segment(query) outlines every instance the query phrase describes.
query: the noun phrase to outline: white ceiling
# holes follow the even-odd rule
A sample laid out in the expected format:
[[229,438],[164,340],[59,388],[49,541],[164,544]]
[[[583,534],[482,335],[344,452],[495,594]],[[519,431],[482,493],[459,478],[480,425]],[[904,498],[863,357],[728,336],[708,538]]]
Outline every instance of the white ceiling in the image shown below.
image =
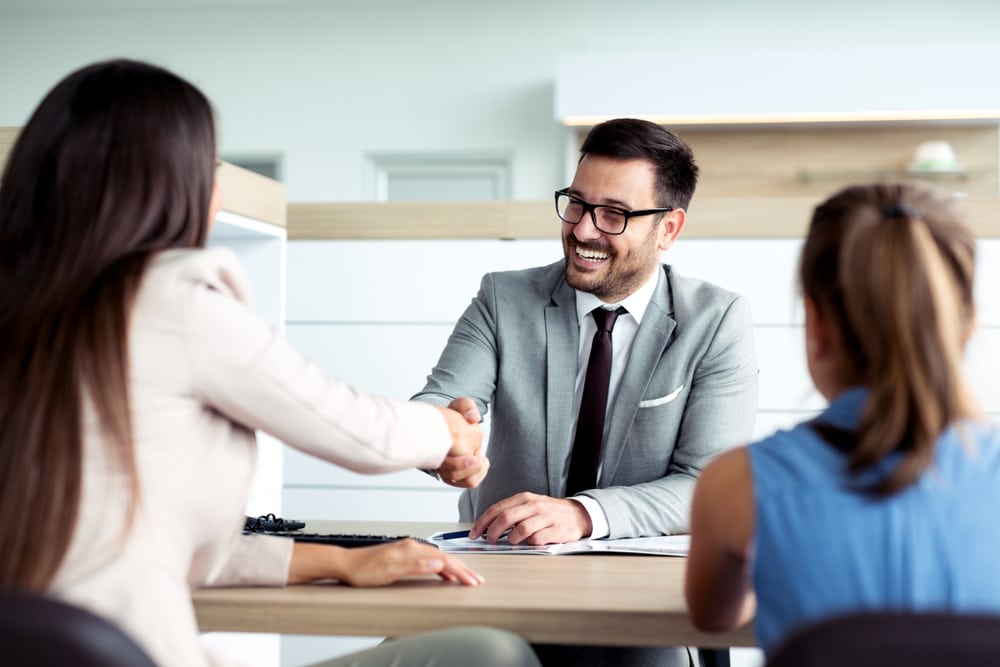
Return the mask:
[[80,13],[114,11],[148,11],[202,9],[223,9],[321,7],[337,5],[382,3],[389,4],[393,2],[415,2],[419,0],[0,0],[0,13],[31,13],[76,12]]

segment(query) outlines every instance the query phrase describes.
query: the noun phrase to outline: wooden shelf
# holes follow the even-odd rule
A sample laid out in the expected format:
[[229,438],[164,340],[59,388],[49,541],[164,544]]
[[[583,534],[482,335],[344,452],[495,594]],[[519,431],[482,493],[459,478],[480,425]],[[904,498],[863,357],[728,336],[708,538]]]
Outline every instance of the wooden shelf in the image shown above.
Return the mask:
[[216,176],[223,193],[223,210],[281,227],[286,227],[287,221],[286,188],[284,184],[227,162],[222,162],[218,169]]
[[7,158],[21,128],[16,127],[0,126],[0,167],[6,164]]
[[950,183],[960,183],[988,178],[996,180],[998,170],[985,168],[962,168],[947,170],[888,169],[852,170],[802,169],[797,173],[797,179],[804,182],[845,181],[865,182],[882,181],[925,181],[935,184],[946,185]]
[[[283,184],[227,162],[222,162],[218,170],[217,177],[223,191],[223,210],[280,227],[285,227],[287,218],[286,189]],[[20,131],[19,127],[0,126],[0,166],[4,165]]]
[[[331,203],[288,204],[288,236],[290,240],[299,239],[355,240],[364,239],[557,239],[561,232],[551,201]],[[695,197],[681,238],[799,238],[803,236],[813,209],[823,198],[819,197]],[[968,197],[960,203],[969,223],[979,237],[1000,238],[1000,198]]]

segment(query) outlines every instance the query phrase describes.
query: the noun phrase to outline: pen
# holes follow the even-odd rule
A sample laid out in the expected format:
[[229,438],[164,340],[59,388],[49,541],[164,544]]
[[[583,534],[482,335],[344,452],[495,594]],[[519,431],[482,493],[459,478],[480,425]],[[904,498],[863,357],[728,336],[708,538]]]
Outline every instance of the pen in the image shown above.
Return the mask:
[[469,530],[463,530],[461,531],[447,532],[443,533],[436,538],[442,540],[467,538],[469,535]]

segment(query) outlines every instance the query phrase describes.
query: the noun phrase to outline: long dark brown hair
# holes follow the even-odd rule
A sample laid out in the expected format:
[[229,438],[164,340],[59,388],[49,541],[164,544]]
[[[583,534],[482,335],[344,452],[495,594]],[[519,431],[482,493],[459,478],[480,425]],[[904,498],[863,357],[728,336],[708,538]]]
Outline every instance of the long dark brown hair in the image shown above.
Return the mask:
[[44,591],[66,554],[79,509],[82,479],[84,404],[92,404],[109,447],[130,482],[133,514],[139,495],[133,449],[128,382],[128,322],[141,277],[150,255],[165,249],[203,245],[206,239],[215,160],[215,131],[210,103],[195,87],[164,69],[135,61],[117,60],[93,64],[69,75],[47,94],[20,133],[0,180],[0,471],[0,504],[5,514],[0,526],[0,585]]
[[962,378],[961,357],[974,321],[973,283],[975,264],[975,239],[949,200],[926,187],[910,184],[877,184],[845,188],[815,209],[800,261],[800,280],[803,291],[838,330],[845,347],[848,379],[871,389],[858,429],[846,439],[851,472],[867,471],[894,452],[901,452],[900,464],[868,489],[876,495],[890,495],[914,482],[930,464],[937,438],[950,424],[977,413]]

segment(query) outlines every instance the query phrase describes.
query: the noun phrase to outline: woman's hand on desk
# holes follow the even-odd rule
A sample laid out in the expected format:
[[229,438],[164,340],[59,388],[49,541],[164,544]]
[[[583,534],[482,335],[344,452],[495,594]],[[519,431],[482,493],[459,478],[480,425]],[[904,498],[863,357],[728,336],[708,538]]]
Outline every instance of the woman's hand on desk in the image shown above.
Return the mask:
[[288,584],[298,584],[325,579],[335,579],[347,585],[362,587],[387,586],[405,577],[435,574],[444,580],[471,586],[476,586],[484,583],[484,579],[460,560],[439,550],[434,546],[407,539],[375,546],[349,549],[319,544],[295,543],[288,579]]

